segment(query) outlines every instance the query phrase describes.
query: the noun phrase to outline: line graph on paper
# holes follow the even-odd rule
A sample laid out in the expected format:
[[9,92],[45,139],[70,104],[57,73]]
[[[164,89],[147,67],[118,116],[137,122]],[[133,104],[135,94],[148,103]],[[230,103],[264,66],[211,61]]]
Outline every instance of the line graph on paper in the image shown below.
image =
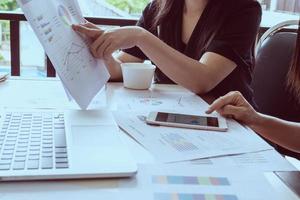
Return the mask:
[[[63,21],[57,16],[53,17],[50,21],[44,14],[40,14],[33,19],[37,26],[40,37],[44,41],[48,43],[49,52],[50,50],[53,55],[58,55],[59,59],[55,62],[61,67],[56,71],[60,71],[60,76],[62,76],[68,80],[72,81],[79,77],[83,70],[85,70],[90,66],[96,66],[97,64],[90,54],[87,46],[87,42],[83,40],[72,41],[72,40],[61,37],[58,30],[65,28],[66,24],[61,22]],[[71,33],[75,37],[79,37],[75,33]],[[71,17],[64,17],[65,21]]]
[[[69,71],[70,69],[70,65],[69,65],[71,62],[73,58],[74,57],[78,57],[84,49],[85,47],[82,45],[74,43],[72,43],[70,48],[69,49],[66,53],[66,55],[63,63],[64,65],[65,67],[66,65],[66,70]],[[85,67],[84,65],[83,67]]]
[[75,76],[80,74],[82,70],[85,70],[92,62],[96,62],[91,58],[91,56],[86,49],[86,45],[73,42],[72,42],[70,46],[66,49],[63,58],[63,64],[64,68],[63,74],[66,78],[70,80],[74,80]]

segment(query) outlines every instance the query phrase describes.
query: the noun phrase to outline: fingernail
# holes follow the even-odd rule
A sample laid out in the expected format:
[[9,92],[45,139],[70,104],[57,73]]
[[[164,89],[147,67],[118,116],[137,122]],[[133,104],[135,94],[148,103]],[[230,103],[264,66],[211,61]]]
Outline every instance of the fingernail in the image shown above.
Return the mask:
[[210,111],[208,110],[204,113],[209,114],[210,114]]

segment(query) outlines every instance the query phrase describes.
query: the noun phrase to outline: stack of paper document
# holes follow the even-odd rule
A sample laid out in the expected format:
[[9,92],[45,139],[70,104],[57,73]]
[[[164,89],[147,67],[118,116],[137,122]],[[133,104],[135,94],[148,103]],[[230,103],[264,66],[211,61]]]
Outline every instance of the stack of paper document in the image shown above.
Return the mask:
[[72,29],[72,24],[78,24],[84,22],[77,0],[49,0],[45,1],[37,0],[18,0],[19,3],[25,15],[55,68],[57,73],[61,80],[68,96],[72,97],[82,109],[86,109],[92,100],[109,79],[109,74],[103,62],[94,58],[91,54],[88,47],[89,41],[81,37],[75,32]]
[[187,166],[183,168],[182,166],[158,165],[147,165],[145,166],[139,166],[139,172],[135,180],[130,182],[126,181],[119,183],[120,191],[122,195],[122,199],[130,199],[135,200],[139,199],[148,200],[219,200],[264,200],[269,199],[276,200],[282,199],[267,181],[262,172],[253,172],[236,168],[208,168],[196,166]]
[[128,113],[124,112],[115,112],[115,118],[120,127],[148,150],[161,162],[169,162],[184,161],[194,159],[213,157],[220,156],[239,154],[243,153],[256,152],[273,149],[273,148],[253,132],[245,128],[232,120],[228,120],[228,125],[229,129],[228,132],[218,132],[197,130],[157,126],[151,126],[146,123],[147,112],[132,112]]
[[[219,132],[168,127],[158,126],[151,126],[146,123],[146,119],[150,112],[155,111],[175,112],[185,114],[190,114],[199,115],[204,114],[208,107],[208,104],[195,94],[187,91],[179,91],[157,90],[153,89],[148,91],[136,91],[121,89],[116,92],[115,98],[117,102],[117,112],[114,113],[116,121],[120,127],[140,144],[155,156],[158,161],[165,163],[185,161],[199,159],[216,157],[249,153],[270,150],[274,148],[271,146],[250,129],[241,125],[237,122],[233,120],[227,120],[228,128],[228,132]],[[267,169],[271,167],[266,165],[261,168]]]

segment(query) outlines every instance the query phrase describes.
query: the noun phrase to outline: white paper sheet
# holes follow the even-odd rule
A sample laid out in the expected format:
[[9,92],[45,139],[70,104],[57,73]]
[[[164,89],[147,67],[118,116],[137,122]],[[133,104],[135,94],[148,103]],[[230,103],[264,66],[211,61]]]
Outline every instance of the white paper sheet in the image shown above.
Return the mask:
[[[0,100],[0,104],[3,108],[24,109],[78,109],[78,105],[73,101],[69,101],[60,82],[55,83],[40,81],[29,81],[27,82],[22,82],[23,84],[21,85],[17,82],[10,82],[10,87],[1,87],[2,92],[6,94]],[[92,110],[93,109],[105,108],[107,105],[105,90],[103,89],[96,95],[90,104],[88,108]],[[29,84],[37,84],[33,87]],[[30,92],[26,91],[31,88]]]
[[280,171],[297,171],[297,169],[292,165],[281,155],[277,151],[273,150],[268,150],[260,152],[243,154],[240,155],[228,156],[206,159],[202,159],[184,162],[182,166],[193,164],[191,165],[205,166],[226,168],[229,167],[235,167],[252,170],[265,172]]
[[184,111],[195,112],[198,114],[204,114],[207,108],[207,103],[198,96],[192,93],[188,92],[177,92],[150,90],[146,91],[124,90],[120,90],[115,92],[115,98],[117,105],[117,109],[120,111],[163,111],[161,110],[168,111]]
[[[183,168],[181,165],[138,165],[139,170],[137,176],[131,179],[107,179],[85,180],[67,181],[21,182],[13,183],[1,183],[0,192],[0,196],[1,200],[9,200],[13,199],[24,200],[76,199],[92,199],[123,200],[127,199],[136,200],[162,200],[154,196],[162,193],[166,194],[168,198],[170,193],[175,194],[193,194],[202,195],[206,194],[207,199],[204,198],[200,199],[188,198],[188,200],[211,200],[208,195],[219,195],[228,198],[223,200],[254,200],[268,199],[277,200],[277,194],[266,181],[262,173],[236,168],[220,168],[196,166],[187,166]],[[186,180],[177,184],[173,183],[177,180]],[[187,200],[182,197],[175,200]],[[234,199],[228,199],[229,195]],[[168,180],[165,177],[169,175]],[[198,180],[195,180],[196,176]]]
[[236,168],[218,168],[207,168],[196,166],[187,166],[183,169],[182,166],[159,165],[153,166],[148,165],[144,166],[139,166],[139,172],[135,180],[128,182],[120,183],[120,191],[124,199],[129,199],[136,200],[136,199],[151,200],[216,200],[220,199],[225,200],[263,200],[270,199],[275,200],[280,199],[277,194],[277,193],[267,181],[263,174],[259,172],[253,172]]
[[245,128],[234,121],[230,120],[228,122],[229,132],[223,132],[205,131],[179,128],[161,127],[147,125],[145,121],[148,112],[141,112],[137,113],[133,112],[128,113],[126,112],[115,112],[114,115],[119,126],[148,150],[161,162],[169,162],[184,161],[194,159],[204,158],[254,152],[273,149],[273,148],[253,132]]
[[0,199],[3,200],[64,200],[62,199],[69,200],[123,200],[118,190],[118,179],[110,180],[97,179],[95,180],[78,180],[72,181],[68,180],[64,181],[41,181],[21,182],[7,183],[1,182],[0,193]]
[[79,36],[74,30],[73,32],[71,25],[75,23],[80,23],[84,21],[77,0],[49,0],[45,1],[37,0],[18,0],[19,3],[26,17],[40,41],[54,66],[65,87],[82,109],[86,109],[94,97],[109,79],[109,74],[103,62],[92,57],[88,47],[88,41]]

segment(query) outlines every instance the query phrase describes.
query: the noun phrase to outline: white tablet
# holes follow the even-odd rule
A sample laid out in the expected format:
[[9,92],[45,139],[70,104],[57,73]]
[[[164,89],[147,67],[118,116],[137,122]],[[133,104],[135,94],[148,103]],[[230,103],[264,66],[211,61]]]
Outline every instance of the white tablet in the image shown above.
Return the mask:
[[186,128],[195,129],[208,130],[219,131],[223,131],[223,132],[228,130],[226,119],[221,117],[211,116],[206,115],[208,116],[202,115],[204,116],[181,114],[176,113],[156,112],[151,112],[148,117],[146,121],[148,124],[153,125],[157,125],[173,127]]

